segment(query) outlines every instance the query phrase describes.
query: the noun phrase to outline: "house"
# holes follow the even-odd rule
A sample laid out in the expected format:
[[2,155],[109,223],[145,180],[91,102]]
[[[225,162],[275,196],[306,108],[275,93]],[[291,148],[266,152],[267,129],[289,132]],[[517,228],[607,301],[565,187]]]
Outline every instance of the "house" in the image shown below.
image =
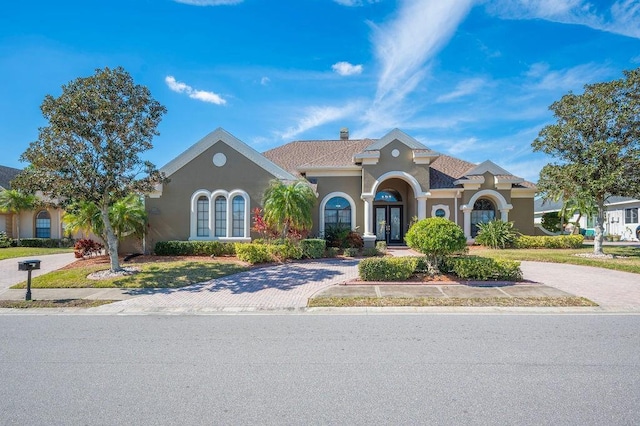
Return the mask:
[[453,221],[461,227],[470,241],[476,236],[478,224],[495,218],[513,222],[518,232],[534,234],[533,211],[535,186],[488,160],[478,165],[433,151],[406,133],[396,129],[378,139],[350,139],[347,128],[341,130],[339,139],[300,141],[291,142],[261,154],[220,127],[206,136],[160,169],[171,181],[161,186],[145,200],[150,222],[145,244],[151,249],[160,240],[215,240],[233,242],[249,241],[257,235],[251,233],[252,209],[261,207],[263,194],[272,179],[291,181],[302,178],[307,180],[317,192],[317,204],[314,210],[311,234],[322,237],[329,226],[337,225],[346,226],[362,234],[367,246],[373,246],[376,241],[385,241],[389,244],[404,244],[404,236],[414,218],[443,217]]
[[[24,211],[20,213],[19,221],[20,233],[20,238],[51,238],[58,239],[64,236],[62,224],[63,211],[59,209],[51,207],[42,207],[34,210]],[[6,212],[0,212],[0,232],[5,232],[11,238],[17,238],[18,224],[17,216],[12,213]],[[11,181],[19,174],[21,170],[14,168],[4,166],[0,166],[0,192],[11,188]]]
[[[622,241],[640,241],[640,222],[638,213],[640,209],[640,199],[636,199],[628,197],[611,196],[604,202],[605,212],[604,235],[619,236]],[[563,206],[562,202],[555,202],[551,200],[536,199],[534,205],[534,219],[537,229],[541,229],[546,233],[550,233],[541,227],[540,223],[543,214],[553,212],[559,212]],[[594,236],[595,228],[596,217],[586,216],[581,216],[579,222],[580,229],[584,231],[586,236]],[[570,222],[575,222],[579,215],[575,214],[570,220]]]

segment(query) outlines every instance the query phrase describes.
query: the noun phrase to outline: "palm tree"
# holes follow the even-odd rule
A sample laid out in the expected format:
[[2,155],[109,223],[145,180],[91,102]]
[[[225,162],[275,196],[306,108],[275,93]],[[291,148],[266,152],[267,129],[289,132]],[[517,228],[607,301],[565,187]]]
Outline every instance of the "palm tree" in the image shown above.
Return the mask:
[[85,201],[81,201],[73,203],[69,206],[63,220],[67,230],[71,232],[90,232],[100,237],[104,240],[104,230],[100,210],[94,203]]
[[306,181],[301,180],[288,184],[278,180],[272,180],[265,193],[263,202],[264,210],[264,219],[270,227],[272,226],[281,232],[283,239],[287,237],[289,230],[295,230],[300,231],[311,228],[312,224],[312,210],[316,200],[316,195],[312,189]]
[[31,194],[26,194],[14,189],[0,191],[0,211],[8,212],[13,214],[16,216],[17,236],[17,244],[20,245],[20,213],[29,210],[33,210],[36,206],[38,202],[37,198]]

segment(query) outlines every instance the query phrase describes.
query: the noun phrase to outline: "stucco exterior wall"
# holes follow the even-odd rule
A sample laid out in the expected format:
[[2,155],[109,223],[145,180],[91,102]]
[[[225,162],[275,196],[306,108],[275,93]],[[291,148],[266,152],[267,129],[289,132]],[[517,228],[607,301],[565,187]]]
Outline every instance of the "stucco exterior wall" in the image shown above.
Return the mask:
[[[190,236],[190,208],[191,198],[195,191],[202,189],[212,192],[220,189],[228,191],[239,189],[245,191],[250,197],[249,213],[256,207],[261,207],[263,195],[270,181],[274,176],[220,140],[170,176],[170,182],[163,185],[162,195],[158,198],[147,198],[145,202],[149,218],[149,224],[147,238],[147,250],[152,250],[156,242],[171,240],[188,240]],[[218,167],[213,164],[213,156],[216,152],[226,155],[226,162],[224,166]]]
[[510,200],[513,208],[509,213],[509,221],[514,223],[514,228],[519,232],[525,235],[535,235],[533,212],[534,210],[534,198],[514,198]]
[[428,198],[427,201],[427,205],[426,218],[435,217],[434,212],[434,206],[439,205],[443,205],[447,207],[449,211],[449,215],[448,219],[452,221],[462,227],[462,215],[458,210],[458,222],[455,221],[456,215],[455,203],[454,199],[450,198]]
[[[362,188],[364,193],[369,193],[375,181],[383,174],[392,171],[396,171],[405,172],[414,177],[421,186],[422,191],[427,191],[429,187],[429,166],[422,164],[415,164],[413,160],[413,151],[403,143],[396,140],[383,147],[380,151],[380,157],[376,165],[363,165],[363,184]],[[393,157],[392,152],[396,148],[399,152],[399,157]]]
[[319,236],[320,228],[320,205],[323,199],[328,195],[334,192],[342,192],[347,194],[352,198],[355,205],[356,226],[359,227],[357,231],[362,232],[364,228],[364,203],[361,198],[361,176],[347,176],[343,177],[317,177],[317,188],[318,196],[316,204],[313,210],[312,221],[313,219],[313,228],[310,235]]

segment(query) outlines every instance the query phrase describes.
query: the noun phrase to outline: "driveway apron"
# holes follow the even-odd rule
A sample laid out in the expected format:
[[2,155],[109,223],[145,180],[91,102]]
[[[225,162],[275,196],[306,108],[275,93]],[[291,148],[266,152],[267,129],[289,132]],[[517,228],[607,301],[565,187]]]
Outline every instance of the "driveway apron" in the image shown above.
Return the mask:
[[303,262],[279,265],[274,267],[263,267],[179,289],[171,289],[153,290],[154,294],[139,297],[95,308],[93,312],[119,312],[169,309],[200,310],[206,309],[219,310],[247,310],[296,309],[306,307],[308,298],[321,289],[353,279],[357,277],[357,260],[332,259],[323,261]]
[[522,261],[521,268],[525,279],[554,287],[569,293],[587,298],[599,304],[603,309],[614,309],[640,311],[640,275],[636,274],[593,267],[564,264]]
[[61,268],[77,260],[73,253],[63,253],[61,254],[55,254],[6,259],[0,261],[0,293],[2,293],[10,287],[14,285],[27,280],[27,272],[18,270],[18,262],[34,259],[41,259],[41,269],[32,271],[32,277],[36,277]]

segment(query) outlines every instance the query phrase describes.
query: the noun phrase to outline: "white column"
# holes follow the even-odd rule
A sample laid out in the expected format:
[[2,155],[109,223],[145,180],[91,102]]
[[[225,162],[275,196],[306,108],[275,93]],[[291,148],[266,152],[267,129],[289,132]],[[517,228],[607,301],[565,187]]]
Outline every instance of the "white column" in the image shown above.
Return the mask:
[[418,220],[421,220],[426,218],[427,210],[427,197],[426,195],[416,196],[416,198],[418,206]]
[[364,236],[366,237],[375,236],[372,231],[373,206],[373,195],[362,195],[361,197],[364,202]]
[[464,233],[467,239],[468,240],[472,238],[471,235],[471,217],[472,207],[468,207],[465,205],[461,207],[461,210],[463,210],[464,217],[463,218],[463,225]]
[[508,222],[508,213],[510,209],[500,209],[501,216],[501,220],[504,222]]

